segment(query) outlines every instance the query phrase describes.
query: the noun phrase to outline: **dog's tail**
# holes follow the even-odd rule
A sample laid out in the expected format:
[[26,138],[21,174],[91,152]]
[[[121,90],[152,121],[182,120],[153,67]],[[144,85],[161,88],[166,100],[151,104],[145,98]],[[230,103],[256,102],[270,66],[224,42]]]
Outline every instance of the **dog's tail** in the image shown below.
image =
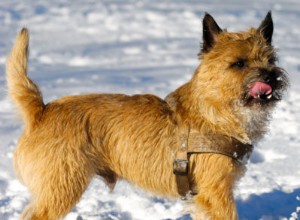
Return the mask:
[[44,107],[42,95],[39,88],[32,80],[27,77],[27,63],[29,51],[28,49],[29,43],[29,34],[27,29],[23,28],[17,36],[16,41],[10,54],[7,59],[6,66],[6,75],[8,90],[8,92],[13,101],[16,103],[22,115],[25,125],[28,129],[32,129],[36,125],[38,124],[42,114]]

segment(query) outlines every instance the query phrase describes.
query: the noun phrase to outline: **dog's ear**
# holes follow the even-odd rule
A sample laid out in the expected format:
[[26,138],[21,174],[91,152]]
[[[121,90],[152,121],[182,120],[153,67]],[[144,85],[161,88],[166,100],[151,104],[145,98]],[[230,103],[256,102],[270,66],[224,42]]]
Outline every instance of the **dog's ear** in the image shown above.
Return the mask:
[[268,44],[270,44],[272,43],[273,29],[273,22],[272,18],[271,11],[269,11],[257,30],[257,31],[263,35]]
[[216,41],[218,34],[222,32],[222,30],[218,25],[214,19],[210,14],[206,13],[205,14],[203,21],[203,37],[202,52],[208,52],[214,45]]

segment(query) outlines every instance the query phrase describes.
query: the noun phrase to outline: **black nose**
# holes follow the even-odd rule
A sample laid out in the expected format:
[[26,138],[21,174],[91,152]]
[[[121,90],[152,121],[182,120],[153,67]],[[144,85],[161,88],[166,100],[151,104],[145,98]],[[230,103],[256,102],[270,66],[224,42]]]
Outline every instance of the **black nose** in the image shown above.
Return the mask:
[[276,76],[272,75],[269,75],[265,77],[265,82],[271,85],[275,83],[276,83]]
[[278,76],[278,72],[277,74],[276,70],[270,70],[264,69],[260,69],[261,76],[265,83],[266,83],[272,86],[273,87],[275,86],[277,81]]

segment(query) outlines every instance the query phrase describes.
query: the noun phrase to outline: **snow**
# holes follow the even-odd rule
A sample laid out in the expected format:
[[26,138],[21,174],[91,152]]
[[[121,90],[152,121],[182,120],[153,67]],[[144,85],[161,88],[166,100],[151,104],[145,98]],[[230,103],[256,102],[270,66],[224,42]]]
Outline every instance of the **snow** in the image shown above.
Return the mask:
[[[63,95],[100,92],[105,93],[153,93],[163,97],[189,79],[198,63],[197,56],[200,47],[201,31],[201,21],[206,10],[213,15],[221,27],[226,28],[230,31],[245,30],[250,26],[258,26],[268,10],[272,10],[275,27],[274,38],[274,45],[279,48],[279,64],[288,72],[291,79],[291,87],[283,102],[279,104],[270,127],[270,132],[256,147],[248,165],[248,171],[239,183],[235,192],[240,219],[299,219],[300,213],[300,135],[300,43],[300,2],[296,0],[256,0],[241,2],[233,0],[175,1],[168,0],[164,1],[152,0],[137,1],[131,0],[124,1],[108,0],[99,1],[61,0],[44,1],[40,0],[1,0],[0,5],[0,171],[0,220],[16,220],[28,202],[29,194],[24,186],[15,178],[12,165],[12,158],[14,147],[22,130],[22,125],[6,95],[4,67],[5,58],[11,47],[17,33],[23,25],[31,30],[31,46],[29,74],[40,86],[47,102]],[[75,208],[64,218],[68,220],[90,219],[144,219],[148,220],[169,219],[191,219],[184,211],[183,202],[156,197],[123,181],[118,183],[115,190],[111,193],[100,179],[95,178]]]

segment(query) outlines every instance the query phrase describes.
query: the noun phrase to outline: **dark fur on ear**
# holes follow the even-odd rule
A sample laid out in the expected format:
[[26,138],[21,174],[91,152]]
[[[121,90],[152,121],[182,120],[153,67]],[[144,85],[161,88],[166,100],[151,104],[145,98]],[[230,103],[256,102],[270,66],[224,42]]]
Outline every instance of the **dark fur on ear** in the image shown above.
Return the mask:
[[210,51],[210,49],[212,49],[216,41],[217,35],[222,32],[222,30],[218,25],[214,19],[210,14],[206,13],[205,14],[203,21],[203,37],[202,52],[205,52],[203,53]]
[[259,32],[262,34],[267,42],[267,43],[271,44],[272,43],[273,29],[273,23],[272,18],[271,11],[269,11],[257,30]]

